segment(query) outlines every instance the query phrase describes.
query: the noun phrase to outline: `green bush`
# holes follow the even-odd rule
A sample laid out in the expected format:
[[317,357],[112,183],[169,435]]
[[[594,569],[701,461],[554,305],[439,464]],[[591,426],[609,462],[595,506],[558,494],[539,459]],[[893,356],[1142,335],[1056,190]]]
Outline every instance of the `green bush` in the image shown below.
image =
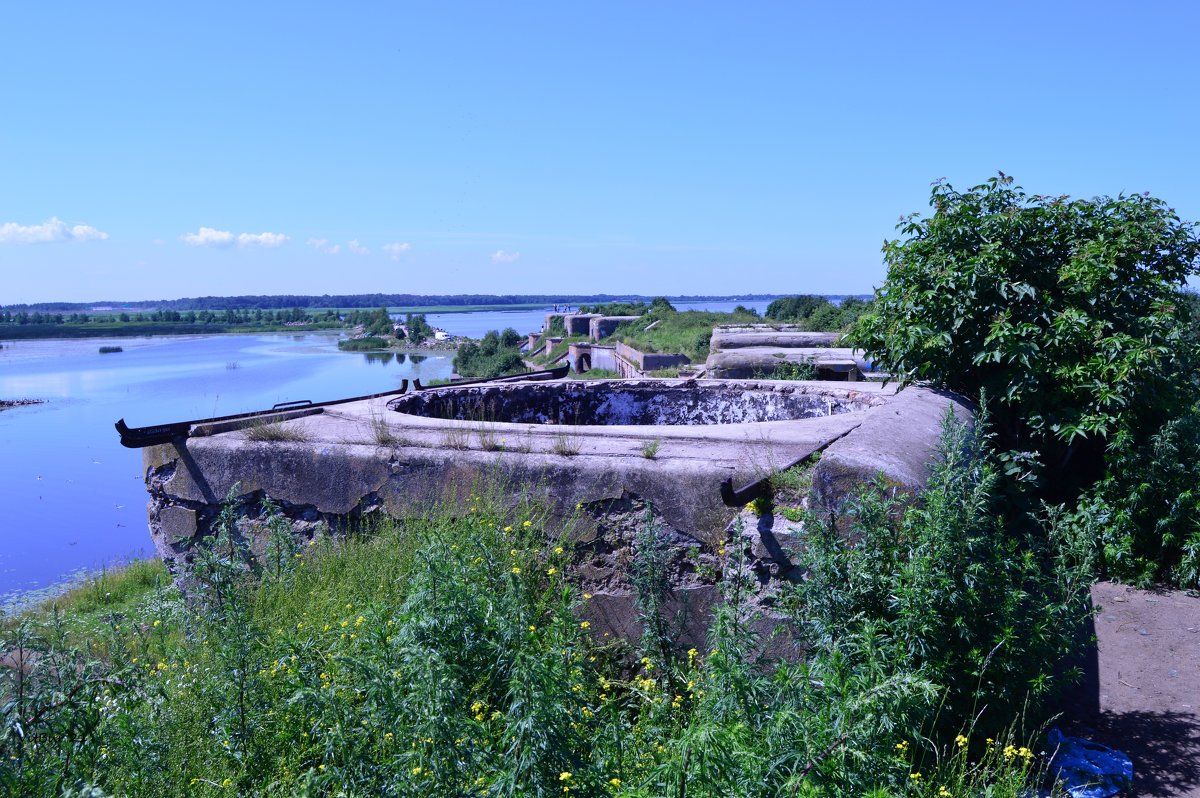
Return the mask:
[[906,238],[884,244],[888,276],[871,312],[861,318],[850,338],[883,369],[904,382],[918,380],[989,401],[1013,512],[1027,512],[1042,501],[1073,507],[1070,522],[1088,530],[1096,543],[1100,573],[1141,583],[1164,578],[1195,585],[1199,542],[1194,510],[1195,474],[1190,465],[1200,453],[1194,422],[1200,343],[1192,314],[1197,298],[1181,291],[1188,277],[1200,272],[1200,241],[1194,224],[1183,223],[1161,199],[1141,195],[1086,200],[1028,195],[1003,175],[961,193],[944,182],[934,185],[929,218],[908,217],[899,227]]
[[381,349],[385,349],[389,347],[389,342],[383,338],[375,337],[367,337],[363,338],[339,340],[337,345],[339,350],[346,351],[371,351]]
[[477,343],[469,341],[462,343],[457,350],[454,360],[455,371],[466,378],[490,378],[527,371],[519,347],[523,340],[511,327],[502,332],[490,331]]
[[[704,361],[709,352],[709,345],[714,327],[721,324],[745,324],[762,322],[756,314],[746,309],[739,313],[728,313],[704,311],[676,311],[668,306],[653,307],[637,321],[620,324],[612,337],[644,352],[669,353],[681,353],[686,355],[694,362]],[[657,321],[653,329],[645,329]]]
[[1190,404],[1190,373],[1197,352],[1182,336],[1187,320],[1177,294],[1189,275],[1198,273],[1200,245],[1193,225],[1182,223],[1162,200],[1138,195],[1085,200],[1027,195],[1004,174],[962,193],[942,181],[933,186],[930,218],[909,217],[899,225],[906,238],[884,243],[888,275],[871,312],[861,318],[851,339],[883,369],[902,381],[925,380],[975,398],[986,392],[1002,449],[1029,454],[1010,457],[1010,474],[1046,467],[1056,480],[1042,485],[1053,499],[1070,498],[1101,476],[1104,446],[1122,429],[1142,436]]
[[1194,407],[1186,414],[1170,420],[1150,436],[1148,443],[1135,442],[1130,435],[1119,435],[1108,450],[1108,474],[1085,494],[1070,518],[1097,541],[1097,553],[1101,572],[1109,577],[1143,586],[1163,582],[1200,589],[1200,407]]
[[[237,508],[231,499],[218,520],[215,539],[192,551],[196,568],[187,601],[171,588],[149,589],[141,603],[94,626],[78,626],[70,613],[27,619],[0,640],[0,650],[33,652],[31,673],[0,667],[0,793],[16,795],[259,796],[655,796],[938,795],[937,788],[1014,798],[1029,790],[1031,767],[1027,759],[988,754],[968,769],[963,755],[915,780],[911,773],[939,754],[920,734],[938,713],[939,694],[930,674],[966,682],[952,668],[978,658],[945,656],[964,640],[954,617],[972,610],[995,616],[985,628],[1046,615],[1014,610],[1037,602],[996,589],[942,603],[915,604],[919,596],[944,599],[948,567],[918,544],[916,557],[870,555],[879,567],[854,566],[853,572],[873,579],[852,594],[864,612],[821,625],[806,662],[765,661],[748,599],[753,589],[743,536],[727,543],[723,596],[706,650],[673,653],[661,625],[664,533],[648,522],[638,534],[632,570],[645,623],[644,649],[630,652],[588,627],[588,595],[566,578],[575,555],[565,541],[545,535],[537,506],[499,502],[480,490],[466,511],[376,527],[370,535],[337,542],[321,535],[302,548],[269,503],[258,514],[270,540],[256,559],[236,532]],[[926,508],[909,529],[926,529],[964,516],[952,503],[977,494],[980,477],[963,474],[976,460],[951,459],[933,484],[946,492],[945,509]],[[846,606],[834,595],[802,603],[819,621]],[[1025,569],[1008,568],[993,576],[986,565],[966,572],[990,585]],[[887,591],[903,586],[903,612],[887,616]],[[940,643],[935,631],[946,630],[958,643]],[[884,571],[884,564],[901,564],[903,576]],[[998,610],[983,602],[1002,597]]]
[[995,510],[996,467],[979,427],[969,428],[948,413],[928,487],[912,505],[882,482],[858,495],[840,516],[807,525],[802,563],[809,576],[797,589],[797,614],[809,626],[808,640],[819,656],[847,656],[864,664],[919,675],[945,690],[935,727],[924,730],[942,741],[974,722],[979,730],[996,735],[1019,717],[1028,699],[1045,699],[1055,685],[1056,665],[1079,646],[1089,598],[1090,566],[1087,544],[1080,545],[1069,524],[1051,523],[1045,532],[1007,525]]
[[766,311],[765,316],[768,320],[796,324],[806,330],[821,331],[838,331],[845,330],[870,308],[871,303],[854,297],[846,298],[839,306],[820,296],[800,295],[778,299],[771,302]]

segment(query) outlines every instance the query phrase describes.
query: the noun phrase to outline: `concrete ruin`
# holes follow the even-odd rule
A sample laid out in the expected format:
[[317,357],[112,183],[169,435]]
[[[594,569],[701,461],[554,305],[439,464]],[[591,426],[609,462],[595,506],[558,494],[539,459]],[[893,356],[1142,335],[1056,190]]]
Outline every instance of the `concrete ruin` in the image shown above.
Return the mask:
[[544,316],[543,333],[549,333],[554,329],[556,321],[561,320],[566,336],[585,336],[594,342],[610,336],[621,323],[637,320],[642,317],[635,315],[614,316],[591,313],[553,313]]
[[756,325],[722,326],[715,328],[710,343],[710,354],[706,362],[707,376],[718,379],[770,378],[782,364],[809,364],[815,368],[819,379],[838,381],[858,381],[875,377],[874,367],[858,350],[836,346],[840,333],[804,331],[791,325]]
[[390,399],[383,398],[276,413],[273,424],[288,434],[271,441],[251,434],[244,424],[192,428],[189,439],[143,449],[150,531],[159,554],[175,573],[185,572],[198,543],[212,532],[223,499],[232,491],[237,503],[238,531],[259,556],[268,538],[259,506],[263,497],[277,502],[298,538],[345,533],[371,517],[413,518],[435,504],[464,512],[482,483],[513,499],[529,495],[545,505],[548,535],[567,529],[574,543],[570,576],[594,596],[587,611],[594,628],[633,640],[640,634],[628,572],[635,535],[649,517],[668,556],[672,598],[668,608],[680,646],[702,645],[728,545],[744,545],[757,585],[757,603],[768,610],[781,585],[800,576],[793,558],[803,530],[781,517],[751,515],[744,506],[748,499],[769,493],[769,475],[820,454],[805,503],[835,509],[860,485],[879,476],[901,489],[915,492],[923,485],[947,409],[965,418],[969,409],[955,397],[916,387],[899,392],[881,385],[784,381],[616,380],[586,382],[516,382],[427,389]]

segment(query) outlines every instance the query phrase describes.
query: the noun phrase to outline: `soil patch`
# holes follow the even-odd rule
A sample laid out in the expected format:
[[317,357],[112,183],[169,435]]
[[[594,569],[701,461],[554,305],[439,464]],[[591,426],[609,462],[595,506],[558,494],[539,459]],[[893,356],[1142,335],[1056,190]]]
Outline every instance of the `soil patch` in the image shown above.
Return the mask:
[[1101,582],[1092,587],[1092,601],[1098,609],[1094,622],[1096,644],[1086,654],[1084,681],[1064,704],[1063,728],[1066,732],[1110,746],[1131,756],[1134,768],[1134,794],[1140,796],[1200,798],[1200,597],[1193,592],[1139,590],[1119,583]]

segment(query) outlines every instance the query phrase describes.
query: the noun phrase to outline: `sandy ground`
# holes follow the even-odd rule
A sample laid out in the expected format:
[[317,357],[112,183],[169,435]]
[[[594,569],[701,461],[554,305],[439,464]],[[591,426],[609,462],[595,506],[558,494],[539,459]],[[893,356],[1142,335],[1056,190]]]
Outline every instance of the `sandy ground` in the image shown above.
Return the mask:
[[1067,733],[1094,740],[1126,753],[1133,759],[1135,795],[1200,798],[1200,595],[1177,591],[1146,591],[1104,581],[1093,586],[1092,599],[1098,610],[1094,620],[1096,645],[1086,658],[1084,682],[1064,707],[1063,728]]

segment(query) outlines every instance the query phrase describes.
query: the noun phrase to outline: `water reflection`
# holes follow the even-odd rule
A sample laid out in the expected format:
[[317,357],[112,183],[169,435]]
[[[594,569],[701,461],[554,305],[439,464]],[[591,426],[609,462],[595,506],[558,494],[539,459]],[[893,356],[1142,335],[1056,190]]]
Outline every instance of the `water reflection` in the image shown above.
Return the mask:
[[[429,381],[450,376],[449,356],[405,356],[392,352],[365,353],[362,359],[336,349],[337,335],[310,333],[180,337],[147,339],[5,342],[0,352],[0,398],[45,398],[46,403],[0,411],[0,478],[5,506],[0,531],[0,606],[5,593],[58,582],[66,572],[150,552],[141,452],[121,448],[112,424],[123,416],[132,427],[267,408],[278,402],[308,399],[315,402],[398,389],[403,379]],[[119,358],[100,358],[95,347],[111,343],[122,345],[125,351]]]

